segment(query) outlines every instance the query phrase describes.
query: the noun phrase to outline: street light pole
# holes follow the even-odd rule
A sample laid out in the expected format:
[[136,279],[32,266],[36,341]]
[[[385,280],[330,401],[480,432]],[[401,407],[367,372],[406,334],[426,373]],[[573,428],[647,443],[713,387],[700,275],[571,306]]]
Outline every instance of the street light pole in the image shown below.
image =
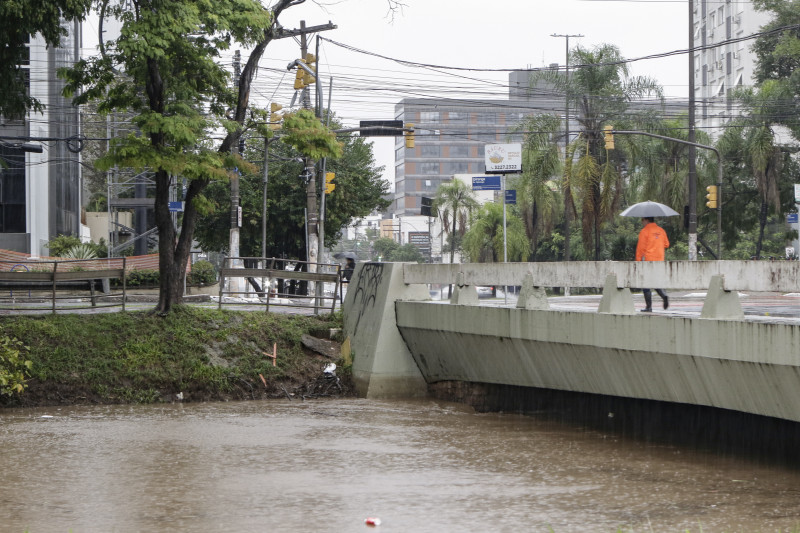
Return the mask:
[[688,177],[688,260],[697,260],[697,186],[695,137],[695,91],[694,68],[694,17],[693,12],[694,0],[689,0],[689,75],[688,82],[689,98],[688,121],[688,139],[689,143],[688,156],[689,160]]

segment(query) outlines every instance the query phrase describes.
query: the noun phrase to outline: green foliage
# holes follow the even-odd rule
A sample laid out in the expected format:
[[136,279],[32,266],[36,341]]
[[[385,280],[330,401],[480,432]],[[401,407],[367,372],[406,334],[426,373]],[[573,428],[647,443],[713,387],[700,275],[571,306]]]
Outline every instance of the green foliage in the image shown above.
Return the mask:
[[50,255],[54,257],[73,259],[90,259],[107,256],[107,247],[104,240],[99,243],[82,243],[78,236],[59,235],[44,245],[49,249]]
[[160,282],[159,270],[139,269],[128,271],[126,278],[126,287],[158,287]]
[[303,109],[284,115],[283,128],[286,133],[283,138],[283,142],[293,147],[301,154],[312,159],[331,158],[339,158],[342,154],[342,143],[336,140],[336,135],[322,124],[320,120],[310,110]]
[[464,237],[463,246],[468,255],[471,262],[503,262],[504,256],[504,240],[506,253],[509,261],[527,261],[529,254],[529,243],[527,239],[522,221],[514,209],[508,209],[506,215],[506,231],[507,237],[504,239],[503,216],[503,205],[498,203],[490,202],[481,207]]
[[8,396],[21,393],[25,388],[25,382],[27,375],[32,367],[32,362],[26,359],[29,349],[20,341],[5,335],[0,338],[0,395],[6,395]]
[[400,245],[392,239],[388,238],[379,238],[373,242],[373,249],[378,260],[385,262],[416,262],[420,263],[424,262],[428,259],[420,252],[418,248],[411,244]]
[[451,182],[440,185],[433,200],[433,206],[442,222],[442,231],[447,235],[450,246],[450,262],[453,263],[456,250],[460,248],[461,238],[466,231],[469,219],[474,211],[478,208],[478,203],[469,185],[460,180],[455,179]]
[[201,260],[192,264],[192,268],[190,273],[187,277],[187,283],[191,285],[207,285],[215,283],[217,279],[216,275],[216,271],[213,265],[209,261]]
[[[341,237],[342,231],[353,219],[365,216],[376,210],[384,209],[388,203],[383,197],[388,190],[388,184],[382,177],[382,167],[376,167],[371,144],[356,136],[344,137],[343,153],[340,158],[327,161],[326,170],[336,174],[336,190],[326,196],[325,231],[325,245],[333,248]],[[307,205],[307,190],[300,176],[304,169],[298,152],[278,138],[270,141],[269,150],[266,221],[267,226],[266,257],[305,258],[305,230],[304,211]],[[264,184],[263,168],[255,172],[245,172],[239,179],[240,204],[243,211],[243,222],[240,232],[240,255],[247,257],[258,257],[262,255],[262,224]],[[196,236],[202,248],[209,251],[226,251],[229,244],[230,218],[230,190],[225,183],[212,183],[204,190],[208,210],[200,216]],[[259,139],[246,144],[245,157],[254,160],[264,160],[264,141]]]
[[[91,315],[54,315],[38,317],[2,317],[3,330],[30,345],[31,377],[44,389],[57,383],[61,389],[97,402],[125,402],[146,403],[172,400],[175,393],[184,392],[189,400],[224,399],[232,391],[244,389],[241,397],[251,398],[254,391],[265,391],[258,374],[263,375],[271,385],[307,376],[317,376],[321,371],[320,362],[305,355],[300,340],[302,335],[341,326],[341,321],[334,318],[276,314],[220,311],[177,306],[174,311],[163,318],[154,313],[114,313]],[[273,367],[270,359],[263,352],[272,352],[273,342],[278,345],[277,367]]]

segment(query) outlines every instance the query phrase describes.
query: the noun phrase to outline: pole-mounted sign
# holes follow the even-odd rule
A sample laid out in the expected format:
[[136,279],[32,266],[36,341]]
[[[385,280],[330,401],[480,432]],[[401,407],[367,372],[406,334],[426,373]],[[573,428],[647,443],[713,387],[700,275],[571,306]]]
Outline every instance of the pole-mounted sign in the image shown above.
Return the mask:
[[491,144],[485,146],[485,165],[487,174],[497,174],[522,173],[522,151],[521,144]]

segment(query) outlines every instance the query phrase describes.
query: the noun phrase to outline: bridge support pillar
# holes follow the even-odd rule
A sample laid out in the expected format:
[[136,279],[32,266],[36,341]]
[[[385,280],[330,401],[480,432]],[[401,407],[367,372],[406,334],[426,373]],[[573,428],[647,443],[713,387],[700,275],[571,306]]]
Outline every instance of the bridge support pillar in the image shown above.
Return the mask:
[[603,294],[598,309],[598,313],[619,314],[635,314],[635,308],[633,302],[631,291],[628,287],[619,288],[616,274],[608,274],[606,278],[603,290]]
[[714,275],[711,278],[705,301],[701,313],[700,318],[718,319],[739,319],[744,317],[744,315],[738,295],[737,291],[724,290],[724,277],[720,275]]
[[516,307],[528,310],[549,310],[550,308],[544,287],[534,285],[533,275],[530,272],[525,274],[518,299]]
[[403,282],[403,263],[358,263],[354,272],[343,306],[345,334],[352,350],[353,362],[353,376],[357,394],[367,398],[401,398],[422,397],[427,395],[427,385],[421,373],[397,327],[395,304],[396,300],[431,300],[427,286],[421,284],[407,285]]
[[474,286],[466,285],[464,281],[464,273],[460,271],[457,275],[457,279],[453,293],[450,299],[450,304],[463,305],[479,305],[479,301],[477,292]]

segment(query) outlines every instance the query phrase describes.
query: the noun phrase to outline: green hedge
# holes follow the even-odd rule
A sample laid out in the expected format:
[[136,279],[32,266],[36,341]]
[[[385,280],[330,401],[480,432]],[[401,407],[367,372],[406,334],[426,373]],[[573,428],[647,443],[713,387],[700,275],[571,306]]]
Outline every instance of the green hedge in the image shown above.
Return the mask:
[[[186,283],[193,286],[200,285],[209,285],[217,282],[216,272],[213,265],[207,261],[198,261],[192,265],[192,270],[187,275]],[[133,287],[158,287],[160,283],[160,274],[158,270],[137,269],[129,271],[126,277],[126,286],[130,288]],[[115,286],[121,285],[120,280],[111,280]]]

